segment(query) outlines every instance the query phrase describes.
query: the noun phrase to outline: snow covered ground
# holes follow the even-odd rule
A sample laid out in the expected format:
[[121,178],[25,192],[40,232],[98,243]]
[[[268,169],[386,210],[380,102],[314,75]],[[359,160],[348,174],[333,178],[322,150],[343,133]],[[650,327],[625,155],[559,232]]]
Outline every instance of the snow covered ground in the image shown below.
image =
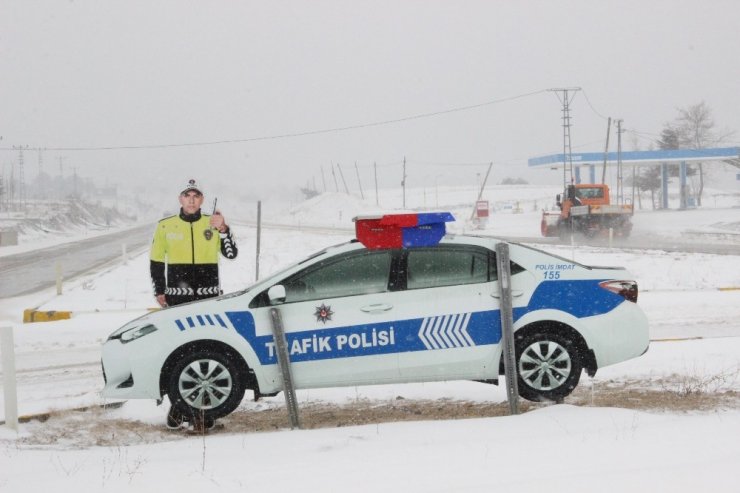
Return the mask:
[[[518,416],[442,421],[402,422],[296,431],[287,428],[257,433],[232,433],[228,427],[203,437],[162,432],[166,407],[147,401],[129,401],[118,409],[59,414],[44,422],[23,422],[19,434],[0,426],[0,492],[31,492],[55,489],[83,491],[257,491],[401,491],[408,492],[517,490],[688,491],[713,488],[732,492],[737,486],[736,464],[740,463],[740,405],[731,399],[708,410],[640,410],[567,404],[542,406]],[[678,253],[545,245],[548,250],[584,263],[627,266],[641,287],[639,303],[650,319],[652,345],[643,357],[603,369],[592,380],[584,376],[580,385],[597,393],[608,393],[615,384],[680,394],[690,382],[699,382],[699,392],[737,396],[740,391],[740,289],[740,256]],[[51,290],[20,298],[0,300],[0,326],[14,326],[18,368],[56,367],[54,381],[37,379],[34,372],[19,373],[19,402],[21,415],[101,404],[102,379],[98,365],[100,344],[115,328],[152,307],[146,251],[129,252],[130,259],[66,284],[61,297]],[[260,272],[264,276],[316,250],[352,238],[351,217],[377,209],[374,198],[363,201],[340,194],[325,194],[265,220],[293,224],[297,229],[264,229]],[[382,405],[400,398],[439,401],[506,402],[503,388],[468,382],[443,383],[327,389],[298,392],[300,403],[345,404],[364,400]],[[683,235],[689,230],[733,232],[740,230],[740,202],[736,196],[721,197],[717,206],[694,211],[643,212],[635,216],[635,234]],[[485,233],[513,236],[535,236],[539,230],[539,211],[557,191],[534,188],[526,192],[496,193],[502,207],[493,214]],[[254,280],[254,228],[233,218],[241,251],[238,260],[221,264],[224,290],[236,290]],[[408,198],[412,206],[452,210],[459,219],[452,231],[469,231],[470,190],[414,190]],[[23,308],[74,311],[73,319],[51,323],[20,324]],[[256,403],[244,400],[239,417],[285,406],[282,394]],[[334,226],[345,230],[314,232],[298,229],[299,225]],[[401,206],[398,195],[379,198],[384,210]],[[127,432],[128,423],[137,423],[139,436]]]

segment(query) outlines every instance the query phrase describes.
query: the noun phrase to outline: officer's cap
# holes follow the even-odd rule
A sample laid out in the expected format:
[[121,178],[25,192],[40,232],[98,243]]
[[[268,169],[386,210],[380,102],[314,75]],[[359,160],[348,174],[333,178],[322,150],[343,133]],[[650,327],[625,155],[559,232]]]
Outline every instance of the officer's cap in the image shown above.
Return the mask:
[[180,193],[181,195],[186,193],[190,191],[195,191],[201,194],[202,195],[203,193],[201,188],[196,180],[192,178],[188,180],[187,184],[184,188]]

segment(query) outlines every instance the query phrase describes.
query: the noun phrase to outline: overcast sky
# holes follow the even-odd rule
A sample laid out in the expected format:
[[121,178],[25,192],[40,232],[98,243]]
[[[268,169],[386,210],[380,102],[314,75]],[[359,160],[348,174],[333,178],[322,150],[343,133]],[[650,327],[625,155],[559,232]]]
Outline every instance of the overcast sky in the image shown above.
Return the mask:
[[[624,127],[639,132],[625,134],[623,149],[647,148],[679,108],[704,101],[712,108],[718,130],[740,130],[740,3],[735,0],[651,1],[345,1],[47,1],[1,0],[0,13],[0,147],[119,148],[110,150],[49,150],[43,153],[44,171],[58,175],[61,156],[65,174],[71,170],[146,190],[161,189],[176,194],[184,179],[195,176],[213,191],[236,188],[256,199],[309,184],[323,190],[322,166],[328,190],[335,189],[330,164],[340,163],[349,187],[356,188],[355,161],[366,188],[372,186],[372,163],[377,163],[382,187],[400,184],[402,160],[407,157],[409,186],[466,180],[473,184],[489,162],[494,162],[493,183],[512,175],[540,181],[559,180],[561,173],[526,169],[529,157],[562,152],[561,102],[551,88],[581,86],[572,103],[573,151],[603,151],[607,117],[624,119]],[[38,151],[26,152],[26,177],[38,173]],[[5,171],[19,158],[16,151],[3,150],[0,159]],[[356,126],[362,127],[287,138],[277,136]],[[368,125],[438,112],[442,114],[381,125]],[[740,145],[738,133],[725,144]]]

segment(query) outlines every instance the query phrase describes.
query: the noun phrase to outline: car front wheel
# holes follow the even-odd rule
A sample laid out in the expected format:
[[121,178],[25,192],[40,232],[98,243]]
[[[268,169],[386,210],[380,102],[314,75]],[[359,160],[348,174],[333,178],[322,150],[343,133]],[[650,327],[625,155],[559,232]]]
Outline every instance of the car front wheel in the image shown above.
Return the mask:
[[168,381],[168,395],[173,408],[188,417],[220,418],[229,414],[240,404],[245,392],[245,384],[240,375],[239,369],[231,354],[218,352],[208,349],[202,349],[189,353],[178,360],[170,373]]
[[554,333],[532,332],[516,340],[516,351],[519,395],[525,399],[537,402],[546,401],[553,401],[558,402],[571,393],[578,383],[582,368],[582,364],[576,348],[567,337]]

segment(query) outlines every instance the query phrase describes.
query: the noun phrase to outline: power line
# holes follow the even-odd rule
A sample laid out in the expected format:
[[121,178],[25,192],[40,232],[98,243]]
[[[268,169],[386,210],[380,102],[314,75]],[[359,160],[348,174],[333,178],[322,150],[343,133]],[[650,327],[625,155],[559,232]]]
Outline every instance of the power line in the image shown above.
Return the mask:
[[[533,96],[548,91],[545,89],[540,90],[509,97],[497,99],[481,103],[414,115],[410,116],[387,120],[332,128],[249,138],[211,141],[192,142],[168,144],[109,146],[72,147],[58,147],[28,148],[32,150],[63,151],[94,151],[127,150],[158,149],[205,146],[254,142],[308,136],[381,126],[443,115],[457,112],[461,112]],[[0,150],[14,150],[11,148],[0,148]]]
[[583,94],[589,106],[594,113],[601,118],[605,120],[609,119],[603,115],[598,111],[595,108],[591,102],[585,90],[582,89]]

